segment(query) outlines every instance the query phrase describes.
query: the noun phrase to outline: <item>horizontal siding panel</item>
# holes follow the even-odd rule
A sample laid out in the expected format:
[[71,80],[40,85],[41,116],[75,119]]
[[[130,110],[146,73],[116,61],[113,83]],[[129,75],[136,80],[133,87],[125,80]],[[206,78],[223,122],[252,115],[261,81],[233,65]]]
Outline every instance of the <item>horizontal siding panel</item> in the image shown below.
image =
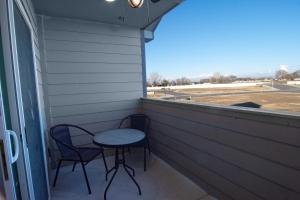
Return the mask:
[[[176,108],[171,102],[168,106],[164,106],[164,104],[154,103],[146,103],[148,107],[148,105],[169,115],[178,116],[178,112],[183,119],[194,121],[201,124],[205,124],[225,129],[243,134],[251,135],[263,139],[274,140],[278,142],[284,143],[300,147],[300,130],[299,128],[261,122],[233,117],[224,116],[221,111],[216,111],[215,114],[205,112],[200,110],[196,111],[191,109],[181,108],[180,107]],[[226,113],[230,111],[222,111]]]
[[[261,158],[254,155],[249,154],[233,148],[225,146],[215,142],[204,139],[199,137],[197,140],[200,148],[202,148],[207,152],[209,152],[219,158],[223,158],[240,167],[247,170],[252,172],[262,177],[264,177],[275,182],[280,185],[291,188],[291,189],[300,193],[300,175],[299,171],[276,164],[269,161]],[[155,116],[150,115],[152,113],[146,113],[148,114],[157,120],[162,120],[162,118],[158,118]],[[175,131],[178,129],[174,128],[172,129]]]
[[48,88],[48,94],[51,96],[55,95],[55,96],[59,95],[72,94],[80,94],[101,93],[106,93],[121,92],[132,91],[132,88],[137,91],[141,91],[143,90],[141,82],[134,82],[132,83],[104,83],[84,84],[78,84],[58,85],[49,85]]
[[[253,137],[247,135],[239,134],[225,130],[203,125],[192,121],[178,118],[171,116],[165,115],[161,113],[154,111],[151,115],[156,119],[160,119],[160,122],[173,126],[175,128],[177,128],[208,139],[222,144],[228,146],[256,155],[260,157],[280,163],[286,166],[298,169],[300,173],[300,159],[298,159],[300,154],[300,148],[296,148],[292,146],[287,145],[271,141],[265,140],[260,139]],[[284,156],[289,154],[289,157]],[[276,152],[273,150],[276,149]]]
[[45,40],[67,41],[85,42],[96,43],[109,44],[113,44],[133,46],[140,46],[140,38],[134,38],[124,37],[109,35],[104,35],[85,33],[73,32],[59,31],[55,31],[47,30],[45,33]]
[[[191,158],[204,167],[208,168],[216,173],[221,175],[232,182],[245,188],[253,193],[259,194],[260,198],[271,199],[276,199],[280,200],[289,199],[292,192],[282,188],[282,187],[253,174],[237,166],[224,161],[226,157],[217,158],[204,149],[203,152],[203,147],[211,144],[204,145],[202,144],[207,142],[198,138],[197,136],[162,125],[158,123],[153,123],[154,133],[151,132],[151,137],[161,140],[165,140],[165,143],[170,145],[173,144],[173,148],[183,149],[182,151],[186,156]],[[271,193],[265,193],[266,190],[274,192]],[[296,192],[292,195],[298,195]]]
[[122,64],[106,63],[73,63],[71,62],[69,63],[49,62],[48,65],[47,72],[50,73],[102,73],[114,73],[112,72],[119,73],[123,73],[125,72],[130,73],[128,72],[135,73],[142,73],[142,65],[140,64],[128,64],[120,63]]
[[[100,119],[100,121],[93,123],[81,124],[81,128],[82,127],[92,132],[93,133],[99,133],[104,131],[118,128],[121,121],[125,116],[124,115],[120,115],[116,118],[112,120],[108,120],[104,121]],[[132,109],[134,112],[135,114],[135,109]],[[126,112],[125,114],[127,114]]]
[[142,96],[143,92],[142,91],[134,92],[121,92],[108,94],[102,95],[104,94],[99,94],[79,95],[69,95],[51,96],[49,97],[49,101],[51,106],[63,106],[67,105],[88,104],[95,103],[110,102],[115,101],[132,100],[136,101],[136,99],[138,99]]
[[50,62],[70,62],[77,63],[75,62],[84,63],[118,63],[137,64],[141,64],[141,59],[142,59],[140,55],[129,55],[113,54],[95,53],[75,52],[68,52],[52,51],[48,51],[47,56],[47,61]]
[[47,51],[69,51],[90,52],[108,53],[117,54],[123,54],[127,55],[130,54],[137,55],[141,55],[141,48],[138,46],[118,45],[108,44],[92,43],[88,42],[88,43],[84,42],[74,41],[64,41],[46,40],[46,47]]
[[140,38],[140,33],[138,29],[131,28],[118,25],[113,25],[109,24],[99,23],[89,21],[71,20],[63,19],[59,18],[47,17],[45,21],[45,26],[46,30],[60,30],[78,32],[82,32],[98,34],[104,34],[122,36],[129,37],[133,37]]
[[84,114],[75,116],[61,117],[57,117],[53,118],[53,124],[67,123],[68,124],[81,124],[94,123],[104,121],[109,121],[123,118],[132,113],[136,113],[136,109],[129,109],[131,110],[127,110],[111,111],[98,113],[90,114]]
[[202,167],[181,153],[179,153],[173,149],[169,148],[167,144],[163,143],[159,140],[152,139],[152,146],[157,150],[159,155],[163,155],[162,158],[165,158],[170,159],[175,162],[183,168],[191,171],[192,168],[192,171],[193,175],[198,177],[206,182],[211,185],[216,186],[214,187],[219,189],[218,190],[227,195],[230,197],[237,197],[236,200],[259,200],[260,198],[248,192],[244,191],[242,192],[240,188],[234,184],[227,180],[203,167]]
[[58,117],[62,116],[67,117],[73,115],[78,115],[85,114],[102,112],[111,111],[115,111],[125,109],[130,109],[137,108],[139,104],[139,100],[137,98],[136,100],[132,100],[113,102],[100,103],[88,104],[74,105],[66,106],[52,107],[51,112],[52,117]]
[[[112,119],[114,120],[102,121],[96,122],[94,123],[80,124],[80,128],[81,127],[95,134],[99,133],[104,131],[113,129],[118,128],[118,126],[121,120],[117,119]],[[86,135],[86,133],[78,129],[69,127],[71,128],[69,128],[71,136],[74,137],[72,136]],[[122,117],[124,116],[119,116]]]
[[114,83],[135,82],[142,82],[142,74],[140,73],[102,73],[94,74],[96,73],[92,73],[88,74],[48,74],[47,77],[48,84],[67,84],[86,83],[90,84],[93,83]]
[[[144,99],[142,104],[144,113],[150,116],[152,120],[151,126],[150,139],[152,142],[153,151],[159,154],[164,154],[165,159],[170,159],[170,155],[166,152],[168,149],[196,163],[194,167],[187,167],[187,170],[194,171],[202,167],[229,181],[237,187],[236,193],[226,193],[235,199],[244,199],[238,195],[249,193],[260,199],[300,199],[300,184],[299,155],[299,146],[295,145],[295,141],[289,138],[283,142],[279,139],[290,134],[298,141],[300,136],[298,128],[278,123],[281,117],[289,124],[289,119],[282,116],[272,116],[268,120],[266,115],[262,116],[258,111],[258,118],[264,118],[264,122],[255,120],[255,113],[251,112],[251,117],[247,116],[246,112],[242,113],[241,117],[235,113],[230,113],[229,109],[226,110],[216,109],[209,110],[209,107],[170,102],[157,100],[150,100]],[[205,176],[200,176],[203,180],[224,193],[225,193],[216,183],[211,182],[213,175]],[[155,148],[154,141],[162,144],[160,146],[167,146],[165,150]],[[272,136],[273,132],[268,131],[269,128],[276,133]],[[272,122],[272,118],[275,118],[275,123]],[[176,162],[177,156],[172,159]],[[294,117],[290,119],[294,123]],[[233,109],[231,112],[237,112]],[[262,133],[263,137],[258,134]]]

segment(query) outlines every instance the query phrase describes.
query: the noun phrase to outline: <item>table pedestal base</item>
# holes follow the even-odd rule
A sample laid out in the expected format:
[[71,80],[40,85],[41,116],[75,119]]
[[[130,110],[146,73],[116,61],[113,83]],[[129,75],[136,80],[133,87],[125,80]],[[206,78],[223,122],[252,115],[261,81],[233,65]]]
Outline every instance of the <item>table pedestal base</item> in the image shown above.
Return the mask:
[[[106,200],[106,198],[107,192],[117,172],[119,168],[119,165],[122,165],[126,172],[135,184],[136,185],[138,189],[139,195],[141,195],[141,190],[139,185],[135,179],[134,178],[135,174],[135,170],[131,167],[126,164],[125,162],[125,158],[124,147],[122,149],[122,157],[120,160],[119,155],[119,148],[116,148],[115,155],[115,166],[109,170],[106,174],[106,181],[108,177],[108,174],[114,171],[114,172],[105,190],[104,197],[105,200]],[[130,172],[131,170],[131,174]]]

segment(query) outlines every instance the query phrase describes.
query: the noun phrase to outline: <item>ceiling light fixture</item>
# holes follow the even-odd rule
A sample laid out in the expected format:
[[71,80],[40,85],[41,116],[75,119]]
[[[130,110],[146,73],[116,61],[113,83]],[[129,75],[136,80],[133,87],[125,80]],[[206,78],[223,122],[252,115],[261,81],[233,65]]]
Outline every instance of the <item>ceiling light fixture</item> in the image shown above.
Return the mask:
[[[144,1],[145,0],[128,0],[128,3],[130,7],[135,8],[139,8],[143,5]],[[156,3],[160,1],[161,0],[151,0],[152,3]],[[104,0],[107,2],[113,2],[117,0],[115,0]]]
[[133,8],[140,8],[143,4],[144,0],[128,0],[129,6]]

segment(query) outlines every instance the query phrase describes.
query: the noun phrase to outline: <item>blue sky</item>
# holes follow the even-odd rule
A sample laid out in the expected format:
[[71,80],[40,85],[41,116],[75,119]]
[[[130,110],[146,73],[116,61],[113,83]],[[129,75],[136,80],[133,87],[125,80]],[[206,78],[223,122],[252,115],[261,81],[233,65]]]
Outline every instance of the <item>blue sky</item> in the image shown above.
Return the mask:
[[147,73],[156,72],[169,79],[185,76],[193,78],[213,74],[215,71],[224,74],[247,75],[255,75],[258,73],[272,73],[278,69],[281,64],[289,65],[288,69],[292,71],[296,69],[300,69],[300,0],[187,0],[170,12],[164,17],[155,33],[155,39],[151,42],[146,44],[146,55]]

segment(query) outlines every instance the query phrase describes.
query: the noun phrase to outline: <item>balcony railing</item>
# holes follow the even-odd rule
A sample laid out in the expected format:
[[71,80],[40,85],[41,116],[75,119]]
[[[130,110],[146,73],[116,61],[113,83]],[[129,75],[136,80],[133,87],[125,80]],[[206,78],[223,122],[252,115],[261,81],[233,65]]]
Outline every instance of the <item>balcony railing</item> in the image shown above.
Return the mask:
[[150,135],[152,147],[154,152],[178,170],[193,180],[209,193],[220,199],[254,200],[259,199],[281,200],[288,199],[300,199],[300,117],[270,112],[258,111],[251,109],[236,109],[229,107],[216,107],[204,105],[190,104],[150,99],[142,99],[142,109],[152,120]]

